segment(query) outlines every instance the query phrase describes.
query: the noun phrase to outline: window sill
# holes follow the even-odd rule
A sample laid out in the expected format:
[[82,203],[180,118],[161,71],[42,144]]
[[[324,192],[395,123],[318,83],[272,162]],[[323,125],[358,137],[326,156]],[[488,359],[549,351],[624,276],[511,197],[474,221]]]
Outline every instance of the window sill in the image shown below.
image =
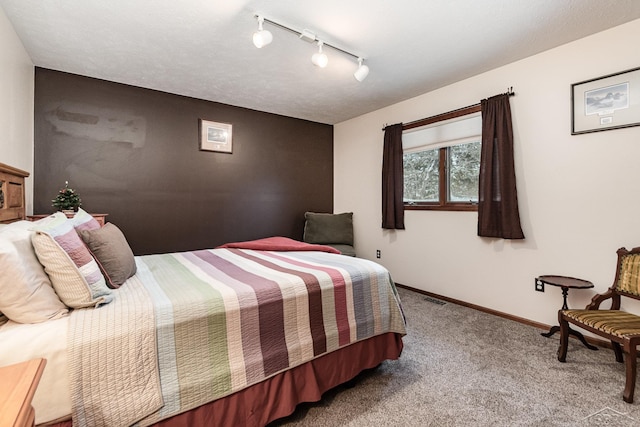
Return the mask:
[[448,211],[476,211],[477,213],[478,208],[477,204],[449,204],[445,205],[433,204],[405,204],[404,207],[405,210],[425,210]]

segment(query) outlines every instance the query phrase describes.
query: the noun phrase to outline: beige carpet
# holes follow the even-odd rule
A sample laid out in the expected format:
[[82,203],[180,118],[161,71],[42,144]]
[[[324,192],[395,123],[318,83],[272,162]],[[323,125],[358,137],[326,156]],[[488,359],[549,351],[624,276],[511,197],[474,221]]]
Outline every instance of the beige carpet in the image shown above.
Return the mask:
[[450,303],[440,305],[427,301],[423,295],[399,288],[408,323],[408,335],[404,338],[405,348],[399,361],[386,361],[376,369],[360,374],[353,389],[342,386],[326,393],[321,402],[301,405],[291,417],[274,422],[271,426],[549,426],[640,426],[640,384],[636,393],[636,403],[630,404],[623,403],[624,365],[616,362],[611,349],[589,350],[576,340],[570,340],[567,363],[561,364],[556,358],[559,335],[544,339],[538,329]]

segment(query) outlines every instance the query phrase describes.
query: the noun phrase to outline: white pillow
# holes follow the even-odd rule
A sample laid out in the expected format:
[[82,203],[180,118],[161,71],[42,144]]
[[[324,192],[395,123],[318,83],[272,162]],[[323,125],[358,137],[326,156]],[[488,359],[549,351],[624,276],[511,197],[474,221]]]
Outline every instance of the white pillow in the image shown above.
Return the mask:
[[[8,319],[0,310],[0,326],[7,322],[8,320]],[[6,224],[0,224],[0,230],[8,225]]]
[[61,317],[68,313],[68,309],[60,300],[56,294],[46,273],[36,257],[31,241],[33,232],[28,229],[34,225],[28,221],[18,221],[0,229],[0,293],[0,311],[10,319],[20,323],[37,323]]
[[[0,326],[7,322],[8,320],[8,319],[0,310]],[[0,231],[5,227],[8,225],[6,224],[0,224]]]

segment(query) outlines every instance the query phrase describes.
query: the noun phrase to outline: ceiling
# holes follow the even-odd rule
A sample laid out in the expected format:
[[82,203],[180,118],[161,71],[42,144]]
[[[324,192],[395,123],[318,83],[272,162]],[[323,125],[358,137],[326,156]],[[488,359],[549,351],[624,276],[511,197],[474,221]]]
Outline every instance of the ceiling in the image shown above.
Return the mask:
[[[640,18],[640,0],[438,0],[137,0],[0,0],[1,5],[36,66],[57,70],[329,124],[334,124],[418,95],[626,22]],[[320,39],[364,58],[371,71],[361,84],[352,77],[358,65],[353,57],[325,47],[330,63],[324,70],[316,67],[309,61],[317,46],[299,39],[295,34],[266,23],[264,27],[273,33],[273,43],[261,49],[254,48],[251,36],[257,28],[256,13],[297,30],[309,29]]]

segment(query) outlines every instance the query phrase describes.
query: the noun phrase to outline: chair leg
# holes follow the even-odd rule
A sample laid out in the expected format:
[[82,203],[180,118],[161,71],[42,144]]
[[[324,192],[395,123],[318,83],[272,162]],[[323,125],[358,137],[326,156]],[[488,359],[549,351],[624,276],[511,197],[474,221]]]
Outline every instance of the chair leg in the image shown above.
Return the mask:
[[623,395],[623,400],[628,403],[633,403],[634,393],[635,389],[637,362],[637,349],[635,346],[631,346],[627,343],[625,346],[626,376],[626,380],[625,387]]
[[611,341],[613,350],[615,355],[616,361],[622,363],[623,361],[623,353],[620,344],[614,341]]
[[558,317],[560,328],[560,342],[557,354],[558,359],[561,363],[566,361],[566,356],[568,347],[569,331],[569,325],[567,321],[562,317],[562,312],[561,309],[558,313]]

